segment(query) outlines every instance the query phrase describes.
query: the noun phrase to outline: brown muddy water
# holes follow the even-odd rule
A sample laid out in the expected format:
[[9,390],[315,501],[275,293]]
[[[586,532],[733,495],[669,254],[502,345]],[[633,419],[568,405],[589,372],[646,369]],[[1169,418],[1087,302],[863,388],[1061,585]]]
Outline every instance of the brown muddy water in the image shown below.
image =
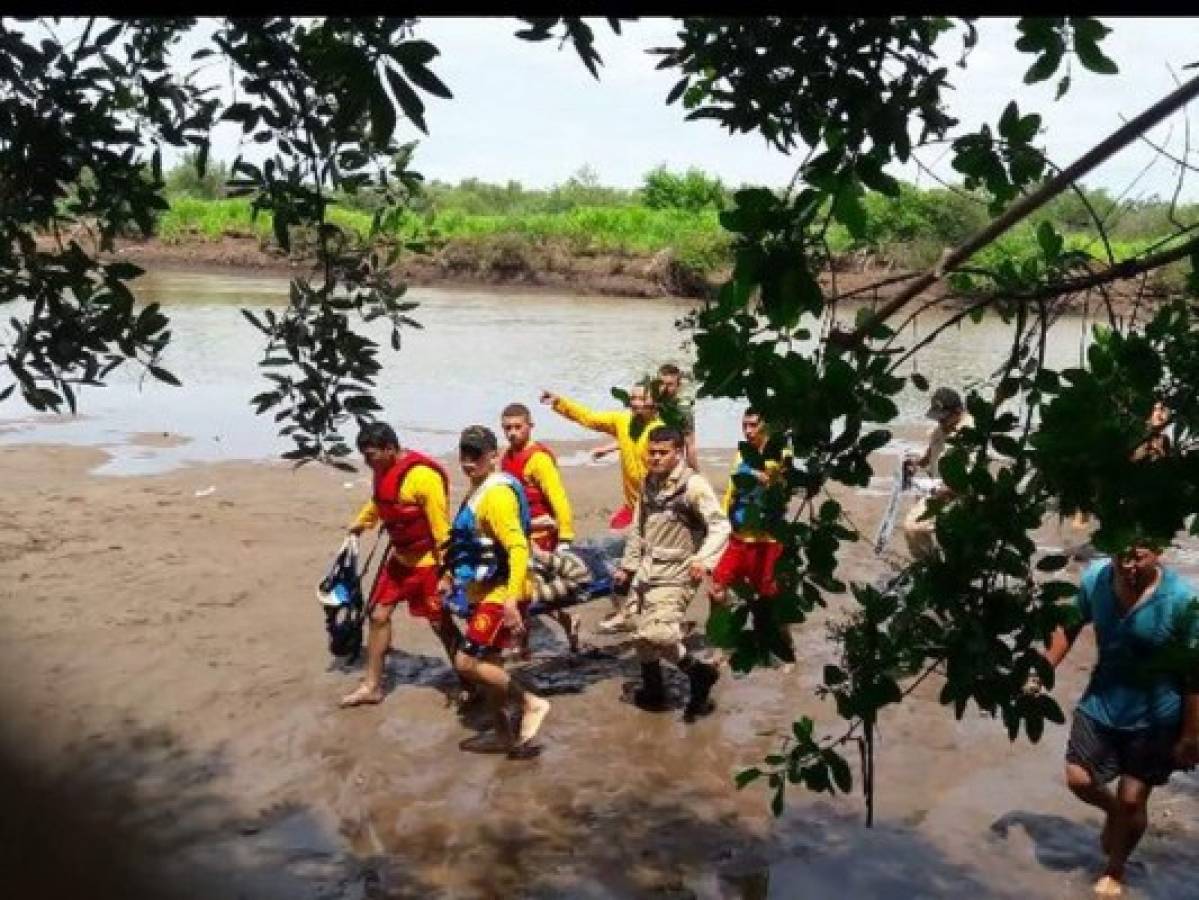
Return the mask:
[[[461,752],[457,745],[487,723],[446,706],[454,680],[428,631],[399,614],[383,705],[341,712],[334,702],[358,677],[330,663],[311,588],[366,486],[364,475],[224,460],[272,454],[272,435],[238,405],[253,392],[252,334],[234,307],[278,302],[283,280],[166,272],[146,279],[145,294],[168,303],[179,341],[172,364],[188,385],[187,392],[126,382],[87,397],[87,418],[53,424],[20,413],[0,450],[0,656],[0,740],[13,764],[0,772],[0,882],[21,884],[10,896],[131,896],[208,898],[567,897],[743,898],[1086,897],[1099,865],[1098,816],[1067,794],[1060,771],[1067,729],[1050,725],[1040,743],[1009,742],[1002,724],[970,712],[959,723],[938,702],[935,678],[881,720],[876,827],[867,830],[860,794],[830,799],[792,791],[783,817],[772,818],[762,788],[734,789],[732,775],[776,749],[797,716],[811,715],[824,735],[837,733],[833,709],[812,693],[832,652],[824,634],[840,603],[795,630],[801,662],[790,674],[774,668],[718,682],[716,714],[689,726],[679,713],[645,714],[623,701],[638,668],[625,640],[593,634],[604,601],[584,607],[584,636],[600,652],[571,662],[556,628],[538,626],[525,677],[553,703],[539,759],[525,761]],[[687,308],[672,302],[415,290],[426,331],[409,333],[384,382],[387,415],[414,444],[440,451],[468,421],[490,422],[509,399],[535,400],[542,383],[601,405],[608,391],[666,358],[689,359],[672,324]],[[1128,897],[1199,897],[1199,778],[1178,774],[1151,802],[1152,826],[1130,869]],[[1001,328],[985,324],[961,331],[918,363],[930,380],[957,383],[988,374],[1007,347]],[[572,465],[565,474],[584,536],[600,537],[617,491],[611,466]],[[698,421],[704,467],[719,489],[736,434],[736,405],[700,402]],[[1081,691],[1094,651],[1086,635],[1063,667],[1055,694],[1068,711]],[[872,533],[890,487],[886,478],[842,498],[853,519]],[[904,396],[901,439],[878,455],[878,471],[892,472],[895,449],[922,436],[921,395]],[[844,562],[847,577],[873,581],[886,569],[863,545]],[[543,413],[538,435],[557,442],[586,439],[586,434]],[[1061,363],[1078,358],[1079,326],[1051,349]],[[1081,535],[1052,526],[1038,537],[1046,548],[1076,543]],[[1199,554],[1184,546],[1170,560],[1193,578]],[[562,445],[564,459],[579,463],[589,442]],[[32,441],[104,445],[96,449],[34,446]],[[701,598],[690,613],[701,624],[708,609]]]
[[[675,323],[692,308],[691,302],[413,287],[408,298],[422,303],[413,316],[424,328],[404,330],[400,353],[390,352],[387,332],[379,322],[365,329],[385,347],[378,394],[384,417],[415,444],[434,452],[449,452],[462,423],[493,422],[502,406],[517,399],[534,408],[543,386],[596,406],[612,405],[611,386],[627,385],[669,359],[687,367],[693,360],[692,347]],[[107,447],[112,458],[99,469],[103,474],[142,474],[190,463],[270,458],[291,445],[276,435],[271,416],[254,416],[248,400],[270,386],[256,365],[263,349],[261,337],[242,317],[237,308],[281,307],[287,297],[287,279],[279,275],[218,274],[212,271],[168,270],[148,273],[134,284],[140,301],[161,303],[172,322],[173,340],[162,362],[186,385],[180,389],[158,382],[130,366],[115,371],[104,389],[80,389],[80,417],[29,414],[15,396],[0,404],[0,441],[25,443],[54,442]],[[991,318],[953,333],[917,356],[912,364],[932,381],[961,387],[991,374],[1009,350],[1008,332],[998,320]],[[697,405],[697,428],[705,446],[727,448],[739,441],[739,404],[727,400],[704,400]],[[1056,364],[1078,363],[1084,320],[1074,317],[1057,328],[1048,352]],[[921,434],[927,397],[909,386],[899,398],[901,434],[906,424]],[[549,440],[579,439],[583,432],[551,413],[541,415],[538,434]],[[944,312],[926,312],[908,331],[911,342],[943,322]],[[165,433],[177,438],[151,446],[134,435]]]

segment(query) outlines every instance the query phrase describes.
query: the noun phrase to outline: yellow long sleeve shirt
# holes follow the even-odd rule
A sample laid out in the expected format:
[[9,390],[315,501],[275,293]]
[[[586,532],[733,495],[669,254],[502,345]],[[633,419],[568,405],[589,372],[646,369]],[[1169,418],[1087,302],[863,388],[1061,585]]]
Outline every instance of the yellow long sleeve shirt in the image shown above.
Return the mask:
[[[448,512],[448,497],[440,475],[426,465],[418,465],[408,471],[400,486],[397,500],[402,503],[417,503],[423,508],[434,539],[439,549],[448,539],[450,527]],[[436,549],[428,551],[408,552],[397,552],[397,557],[401,565],[408,567],[420,567],[438,564],[440,560],[440,551]],[[381,520],[373,497],[360,510],[353,525],[366,530],[374,528]]]
[[[723,507],[725,512],[731,519],[733,503],[737,489],[732,477],[742,463],[742,457],[739,450],[734,457],[731,468],[723,499]],[[778,540],[768,532],[760,529],[744,528],[733,528],[733,535],[743,542],[752,543]],[[767,459],[763,470],[773,482],[780,474],[780,461],[775,459]]]
[[544,451],[538,450],[531,455],[525,467],[524,473],[526,478],[540,489],[552,510],[557,527],[559,540],[574,541],[573,512],[557,464],[551,456]]
[[485,487],[475,510],[476,519],[484,535],[503,547],[508,557],[508,576],[506,582],[470,582],[467,586],[467,597],[469,603],[514,603],[528,596],[529,543],[521,526],[519,504],[516,495],[508,485],[498,481]]
[[648,445],[650,432],[663,424],[657,417],[645,426],[635,438],[632,434],[633,414],[628,410],[594,411],[583,405],[560,396],[553,404],[553,409],[560,414],[586,428],[613,436],[617,440],[621,468],[624,502],[631,510],[635,505],[648,468]]

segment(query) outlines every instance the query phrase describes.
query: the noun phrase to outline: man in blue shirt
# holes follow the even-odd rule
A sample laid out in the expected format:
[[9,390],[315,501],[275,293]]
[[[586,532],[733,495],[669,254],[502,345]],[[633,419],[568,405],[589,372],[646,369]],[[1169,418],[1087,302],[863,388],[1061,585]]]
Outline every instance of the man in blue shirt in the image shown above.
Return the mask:
[[[1094,892],[1107,897],[1121,895],[1126,860],[1145,832],[1148,820],[1147,802],[1153,787],[1165,784],[1173,770],[1193,767],[1199,760],[1199,679],[1192,655],[1184,655],[1184,665],[1163,665],[1171,648],[1194,647],[1199,636],[1195,588],[1159,561],[1160,550],[1139,544],[1114,559],[1097,560],[1083,573],[1077,598],[1081,621],[1070,630],[1059,628],[1051,638],[1046,657],[1056,669],[1086,623],[1094,624],[1099,659],[1075,712],[1066,753],[1066,781],[1075,795],[1107,814],[1100,842],[1109,860]],[[1027,690],[1036,693],[1041,687],[1034,675]],[[1115,794],[1105,785],[1118,777]]]

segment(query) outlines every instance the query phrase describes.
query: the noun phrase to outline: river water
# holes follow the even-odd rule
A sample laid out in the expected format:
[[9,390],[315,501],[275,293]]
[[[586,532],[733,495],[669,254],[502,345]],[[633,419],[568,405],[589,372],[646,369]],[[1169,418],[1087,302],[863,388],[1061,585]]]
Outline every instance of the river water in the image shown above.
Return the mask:
[[[536,410],[537,436],[553,441],[589,437],[573,424],[536,405],[543,386],[598,407],[612,407],[611,385],[626,385],[668,360],[687,368],[694,359],[687,334],[675,326],[693,305],[688,301],[569,296],[476,289],[412,288],[408,297],[422,304],[413,315],[424,328],[404,330],[401,352],[383,351],[378,393],[383,419],[394,425],[404,441],[434,454],[451,451],[460,428],[476,422],[496,427],[500,408],[517,400]],[[173,338],[163,362],[184,384],[183,389],[161,384],[132,365],[114,371],[106,388],[81,390],[79,417],[29,413],[15,396],[0,405],[0,440],[11,442],[59,442],[106,446],[114,457],[97,471],[107,474],[135,474],[161,471],[188,463],[269,458],[291,445],[277,436],[271,415],[254,416],[248,398],[269,387],[257,366],[263,338],[240,316],[239,306],[258,310],[285,305],[288,279],[281,275],[250,275],[168,270],[148,273],[134,284],[139,300],[160,302],[172,321]],[[1009,351],[1009,331],[995,318],[950,334],[920,354],[914,365],[934,383],[958,386],[989,375]],[[697,433],[704,446],[729,448],[739,441],[739,403],[705,399],[697,402]],[[1084,322],[1077,317],[1056,328],[1048,355],[1060,366],[1077,361]],[[919,424],[927,398],[909,385],[900,397],[901,426]],[[909,333],[913,339],[935,327],[946,313],[925,313]],[[376,323],[366,330],[388,348],[386,330]],[[162,440],[163,433],[187,440]]]

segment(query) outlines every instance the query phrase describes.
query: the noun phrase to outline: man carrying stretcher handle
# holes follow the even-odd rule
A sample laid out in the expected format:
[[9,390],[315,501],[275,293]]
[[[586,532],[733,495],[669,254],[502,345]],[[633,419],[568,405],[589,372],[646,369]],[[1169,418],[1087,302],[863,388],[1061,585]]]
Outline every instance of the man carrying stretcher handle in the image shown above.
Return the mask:
[[383,698],[381,683],[385,656],[391,646],[391,619],[397,604],[406,603],[411,616],[426,619],[451,658],[458,634],[450,616],[442,608],[441,593],[449,581],[439,582],[440,547],[448,537],[448,475],[438,462],[413,450],[401,448],[395,430],[383,423],[369,423],[360,430],[356,444],[373,473],[373,496],[361,509],[349,532],[354,535],[380,524],[388,531],[391,546],[368,602],[370,614],[365,677],[359,687],[339,701],[342,707],[378,704]]
[[[532,742],[550,708],[549,702],[524,688],[503,669],[502,654],[525,630],[525,611],[528,605],[529,517],[527,501],[521,483],[511,475],[496,471],[498,444],[495,434],[483,425],[466,427],[459,438],[459,461],[471,487],[452,524],[446,560],[453,577],[454,589],[465,593],[469,614],[467,631],[452,660],[457,674],[482,689],[497,728],[493,739],[484,735],[463,743],[462,749],[487,752],[506,751],[512,758],[523,758],[537,750]],[[508,713],[511,706],[520,712],[520,725],[515,730]]]
[[[525,491],[529,506],[531,533],[531,548],[549,552],[559,549],[568,550],[574,538],[573,513],[554,454],[548,447],[532,439],[533,420],[530,410],[522,403],[510,403],[501,412],[501,426],[509,444],[501,460],[501,469],[518,479]],[[566,633],[571,653],[577,653],[579,648],[579,618],[567,610],[554,610],[550,614]],[[522,640],[522,656],[529,658],[527,629]]]

